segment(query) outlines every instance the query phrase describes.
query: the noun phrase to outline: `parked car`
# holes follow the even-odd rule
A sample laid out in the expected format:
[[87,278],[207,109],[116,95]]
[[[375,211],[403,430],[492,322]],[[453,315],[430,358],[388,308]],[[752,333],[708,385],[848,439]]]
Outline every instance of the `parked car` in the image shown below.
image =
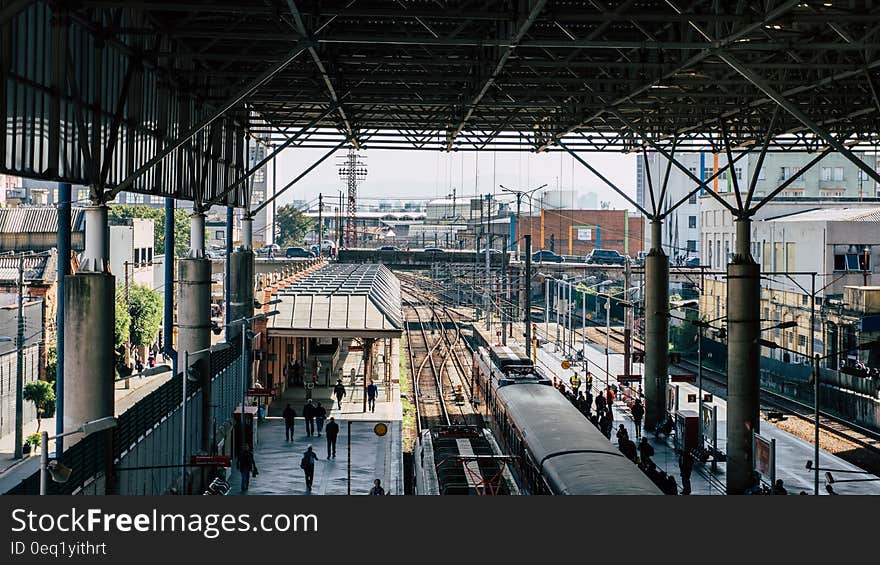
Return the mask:
[[437,247],[426,247],[428,248],[424,248],[423,252],[426,253],[445,253],[445,250],[441,248]]
[[312,258],[315,256],[313,252],[302,247],[288,247],[285,252],[285,256],[288,258]]
[[269,244],[261,247],[257,249],[257,253],[261,255],[267,255],[270,251],[274,254],[278,254],[281,250],[280,246],[276,244]]
[[700,262],[698,257],[693,257],[686,260],[685,265],[688,267],[698,267],[700,266]]
[[[488,250],[490,255],[495,254],[500,254],[503,252],[500,250],[492,248]],[[480,249],[479,254],[484,255],[486,254],[486,250],[485,248],[481,250]]]
[[586,261],[589,265],[590,264],[626,265],[626,257],[615,250],[605,249],[594,249],[588,254]]
[[532,260],[536,262],[552,262],[559,263],[564,262],[564,257],[551,251],[547,250],[542,250],[535,252],[532,256]]
[[379,251],[398,251],[402,250],[399,247],[395,246],[383,246],[379,248]]

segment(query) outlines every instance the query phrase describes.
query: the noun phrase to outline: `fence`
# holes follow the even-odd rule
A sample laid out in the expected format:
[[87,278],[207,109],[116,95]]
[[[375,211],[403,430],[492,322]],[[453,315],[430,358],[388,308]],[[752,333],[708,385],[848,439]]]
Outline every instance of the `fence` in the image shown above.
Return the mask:
[[[181,441],[181,415],[182,373],[174,377],[119,416],[117,425],[110,433],[98,433],[82,439],[63,453],[60,462],[74,471],[66,483],[49,482],[48,494],[103,494],[107,491],[105,466],[108,456],[112,457],[114,471],[111,492],[124,495],[150,495],[167,493],[181,476],[180,464],[185,459]],[[240,402],[243,385],[239,349],[223,345],[212,349],[209,362],[211,375],[211,420],[221,424],[230,419],[233,411]],[[202,420],[202,392],[199,380],[188,384],[186,407],[186,458],[200,451],[201,435],[210,431],[200,429]],[[6,494],[39,494],[39,472],[36,472]]]

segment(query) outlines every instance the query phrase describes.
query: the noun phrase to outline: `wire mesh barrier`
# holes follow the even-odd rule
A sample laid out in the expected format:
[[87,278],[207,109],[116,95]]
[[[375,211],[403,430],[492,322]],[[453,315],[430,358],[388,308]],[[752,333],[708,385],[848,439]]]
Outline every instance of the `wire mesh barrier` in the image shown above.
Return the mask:
[[[58,462],[71,470],[68,480],[62,483],[48,481],[48,494],[97,494],[148,495],[168,493],[177,484],[183,463],[200,451],[202,433],[212,434],[212,430],[201,430],[203,400],[199,370],[194,365],[187,385],[185,446],[181,444],[181,423],[182,373],[175,376],[120,415],[115,428],[85,437],[65,450]],[[223,345],[210,352],[211,391],[210,418],[216,427],[230,420],[234,409],[240,403],[243,386],[240,349]],[[5,494],[35,495],[39,493],[40,476],[38,470]],[[107,485],[107,460],[113,461],[112,485]]]

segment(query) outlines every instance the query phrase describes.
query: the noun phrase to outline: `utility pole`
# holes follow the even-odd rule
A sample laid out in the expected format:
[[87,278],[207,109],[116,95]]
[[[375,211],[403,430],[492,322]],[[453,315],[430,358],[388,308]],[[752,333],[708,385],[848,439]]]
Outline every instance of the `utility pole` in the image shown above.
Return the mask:
[[[23,456],[22,448],[23,444],[23,393],[24,383],[23,360],[24,322],[23,315],[24,265],[24,254],[19,255],[18,272],[17,328],[16,347],[16,389],[15,412],[15,435],[14,458],[20,460]],[[42,450],[47,450],[49,446],[43,446]]]
[[531,358],[532,337],[531,324],[531,291],[530,287],[531,275],[531,234],[525,234],[525,272],[523,278],[523,290],[525,294],[525,314],[524,319],[525,327],[526,349],[527,357]]
[[487,204],[486,223],[486,237],[485,260],[485,275],[484,298],[484,306],[486,313],[486,329],[491,331],[491,313],[492,309],[490,292],[491,284],[491,276],[490,255],[492,238],[491,227],[491,194],[487,194],[486,199]]
[[507,235],[503,236],[502,257],[501,280],[501,288],[499,304],[500,304],[500,310],[502,337],[502,344],[507,345],[508,315],[508,311],[510,304],[510,285],[508,265],[508,248]]
[[[132,264],[128,261],[124,261],[124,284],[126,308],[127,313],[131,311],[130,287],[129,270],[129,265]],[[126,340],[125,351],[126,356],[125,361],[125,367],[133,368],[130,363],[131,355],[130,323],[128,339]],[[131,379],[125,379],[125,389],[130,389],[130,385]],[[228,276],[226,284],[228,284],[229,278]],[[229,308],[228,302],[226,308]]]
[[[631,300],[628,305],[624,301],[624,374],[628,376],[631,375],[632,328],[634,315],[634,304]],[[627,256],[626,260],[624,274],[624,287],[627,293],[631,287],[631,261]],[[628,296],[624,295],[625,300],[628,300]]]
[[319,193],[319,203],[318,230],[318,253],[319,257],[323,255],[323,197],[322,193]]

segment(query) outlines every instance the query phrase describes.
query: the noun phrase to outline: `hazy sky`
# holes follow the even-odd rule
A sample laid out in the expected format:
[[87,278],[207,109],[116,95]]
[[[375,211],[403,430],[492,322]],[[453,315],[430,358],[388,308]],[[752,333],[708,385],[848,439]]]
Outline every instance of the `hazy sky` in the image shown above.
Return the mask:
[[[575,189],[582,194],[591,191],[597,193],[600,201],[610,201],[613,208],[632,207],[567,153],[462,152],[419,151],[367,149],[361,152],[368,169],[367,177],[359,187],[359,198],[425,198],[446,197],[455,187],[457,197],[500,191],[499,184],[515,189],[536,187],[546,183],[548,188]],[[346,187],[338,174],[338,166],[348,151],[340,150],[279,197],[279,206],[295,200],[312,201],[321,191],[326,199],[338,199],[338,191]],[[581,156],[610,180],[635,198],[636,156],[617,153],[582,153]],[[327,149],[286,149],[278,159],[277,168],[279,190],[323,155]],[[271,195],[272,171],[270,162],[268,179]]]

